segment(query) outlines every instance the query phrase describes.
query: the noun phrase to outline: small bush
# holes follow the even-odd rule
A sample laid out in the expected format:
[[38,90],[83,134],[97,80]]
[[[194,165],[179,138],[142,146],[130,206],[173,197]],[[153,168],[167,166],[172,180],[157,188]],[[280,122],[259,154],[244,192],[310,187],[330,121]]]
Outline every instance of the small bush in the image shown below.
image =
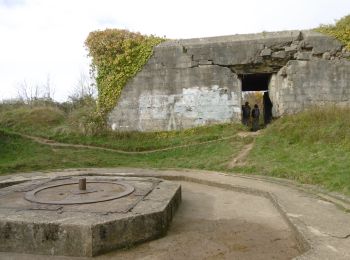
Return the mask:
[[33,107],[24,105],[13,109],[8,109],[0,113],[0,126],[5,127],[12,128],[18,130],[47,128],[54,127],[58,125],[64,120],[65,116],[64,112],[56,107],[45,106]]
[[85,135],[98,135],[106,131],[106,127],[105,120],[102,114],[96,111],[95,107],[83,106],[82,107],[75,109],[69,114],[67,119],[67,123],[72,132]]
[[316,31],[327,34],[333,36],[345,44],[347,49],[350,51],[350,15],[347,15],[336,22],[335,25],[321,25],[318,29],[317,27]]

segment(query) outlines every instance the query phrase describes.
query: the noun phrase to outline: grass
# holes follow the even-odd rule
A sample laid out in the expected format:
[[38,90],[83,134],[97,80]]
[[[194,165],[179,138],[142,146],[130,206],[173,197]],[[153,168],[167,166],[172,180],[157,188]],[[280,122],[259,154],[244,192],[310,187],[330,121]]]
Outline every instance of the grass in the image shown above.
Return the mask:
[[213,140],[233,135],[245,129],[238,124],[227,124],[202,127],[181,131],[146,133],[131,132],[127,133],[117,133],[103,130],[96,135],[83,134],[69,124],[71,116],[57,108],[45,109],[38,107],[24,109],[20,107],[9,109],[1,109],[0,114],[0,174],[6,173],[81,167],[117,167],[162,168],[184,168],[201,169],[237,173],[263,175],[291,179],[302,183],[319,185],[328,189],[350,195],[350,108],[327,107],[321,108],[314,108],[296,115],[286,116],[277,120],[267,127],[256,139],[255,146],[248,156],[246,166],[229,169],[228,164],[239,152],[245,144],[252,141],[251,137],[244,138],[236,137],[220,141],[147,154],[128,155],[105,151],[85,149],[57,148],[38,144],[22,138],[12,132],[18,132],[47,137],[58,141],[70,143],[89,144],[131,151],[143,151],[189,144],[197,144],[204,141]]
[[107,131],[95,136],[86,136],[79,134],[55,134],[47,136],[51,139],[63,142],[77,144],[77,143],[117,149],[128,151],[143,151],[152,150],[176,146],[194,144],[214,140],[233,135],[244,128],[236,124],[225,124],[223,125],[217,125],[209,127],[199,127],[182,131],[158,132],[147,133],[133,132],[117,132]]
[[142,151],[158,149],[182,145],[194,144],[207,141],[214,140],[233,135],[244,128],[238,124],[227,124],[199,127],[182,131],[158,132],[147,133],[131,132],[116,132],[105,130],[100,130],[98,134],[92,135],[87,135],[77,129],[76,123],[78,120],[76,116],[81,117],[83,113],[77,113],[81,108],[66,116],[61,109],[49,107],[20,107],[15,109],[5,110],[0,113],[0,127],[7,130],[46,138],[61,142],[76,144],[83,144],[123,150],[128,151]]
[[217,170],[224,171],[227,162],[231,159],[234,154],[238,153],[244,144],[243,138],[237,138],[201,145],[147,154],[128,155],[112,152],[88,149],[56,148],[39,144],[23,138],[17,135],[0,130],[0,174],[15,172],[23,172],[37,170],[44,170],[81,167],[116,167],[120,166],[129,167],[152,168],[187,168]]
[[254,148],[248,157],[249,166],[236,168],[233,170],[249,174],[258,174],[290,179],[295,180],[301,183],[316,184],[326,188],[329,190],[341,192],[345,194],[350,194],[350,108],[345,108],[328,107],[326,108],[314,108],[299,114],[282,118],[276,121],[265,130],[265,133],[257,138]]

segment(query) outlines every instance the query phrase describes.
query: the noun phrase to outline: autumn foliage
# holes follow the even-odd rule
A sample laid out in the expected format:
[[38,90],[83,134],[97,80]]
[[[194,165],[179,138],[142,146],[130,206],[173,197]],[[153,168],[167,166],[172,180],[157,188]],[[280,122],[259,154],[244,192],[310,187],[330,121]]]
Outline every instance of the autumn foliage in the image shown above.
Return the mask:
[[145,65],[152,53],[153,48],[165,39],[152,36],[147,36],[125,30],[113,29],[107,29],[103,31],[94,31],[89,34],[85,42],[92,60],[92,72],[96,74],[96,80],[98,91],[98,105],[99,111],[104,115],[114,108],[123,88],[126,84],[128,80],[132,78]]
[[347,15],[341,19],[336,22],[335,25],[321,25],[318,29],[317,27],[316,31],[327,34],[333,36],[345,44],[347,49],[350,51],[350,15]]

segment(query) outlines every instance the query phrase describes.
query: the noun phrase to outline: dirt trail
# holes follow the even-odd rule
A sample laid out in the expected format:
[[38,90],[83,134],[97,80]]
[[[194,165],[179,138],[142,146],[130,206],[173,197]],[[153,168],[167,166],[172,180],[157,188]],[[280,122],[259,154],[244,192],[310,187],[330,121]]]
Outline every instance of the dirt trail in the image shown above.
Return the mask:
[[[253,148],[254,147],[255,139],[254,139],[252,143],[246,144],[238,154],[238,155],[231,160],[228,164],[228,168],[232,168],[238,166],[244,166],[246,163],[246,158],[250,152]],[[236,135],[244,138],[250,136],[255,137],[259,135],[261,133],[259,132],[240,132]]]
[[180,148],[183,148],[195,146],[212,143],[231,139],[235,137],[239,134],[225,137],[213,140],[198,143],[183,145],[174,146],[165,148],[151,150],[143,151],[128,151],[110,148],[101,147],[97,146],[89,145],[73,144],[57,142],[53,140],[43,138],[34,136],[26,135],[27,134],[14,133],[20,136],[31,140],[40,144],[41,144],[58,147],[77,148],[89,149],[93,149],[114,152],[124,154],[146,154],[164,151],[172,150]]
[[[40,137],[23,134],[15,133],[20,136],[31,140],[38,143],[55,147],[80,148],[81,149],[91,149],[100,150],[119,153],[124,154],[146,154],[164,151],[174,150],[174,149],[190,147],[195,146],[217,142],[231,139],[237,136],[243,138],[251,136],[255,137],[261,133],[259,132],[238,132],[237,134],[217,139],[198,143],[183,145],[174,146],[165,148],[143,151],[128,151],[110,148],[108,148],[91,145],[73,144],[57,142],[56,141]],[[236,166],[241,166],[245,165],[245,160],[247,156],[254,146],[254,141],[244,146],[237,156],[232,159],[227,165],[230,169]]]

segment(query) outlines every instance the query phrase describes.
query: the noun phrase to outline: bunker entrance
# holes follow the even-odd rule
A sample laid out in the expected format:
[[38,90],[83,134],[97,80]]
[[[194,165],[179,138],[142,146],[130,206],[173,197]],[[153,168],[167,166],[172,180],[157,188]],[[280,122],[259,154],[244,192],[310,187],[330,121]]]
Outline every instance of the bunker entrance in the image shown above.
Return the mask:
[[[269,94],[268,87],[271,77],[272,73],[259,73],[257,74],[243,74],[239,75],[242,83],[242,106],[245,102],[249,102],[252,109],[255,104],[259,106],[261,113],[260,120],[261,124],[267,124],[271,122],[272,116],[272,107],[273,105],[270,99]],[[242,111],[243,114],[243,108]]]

